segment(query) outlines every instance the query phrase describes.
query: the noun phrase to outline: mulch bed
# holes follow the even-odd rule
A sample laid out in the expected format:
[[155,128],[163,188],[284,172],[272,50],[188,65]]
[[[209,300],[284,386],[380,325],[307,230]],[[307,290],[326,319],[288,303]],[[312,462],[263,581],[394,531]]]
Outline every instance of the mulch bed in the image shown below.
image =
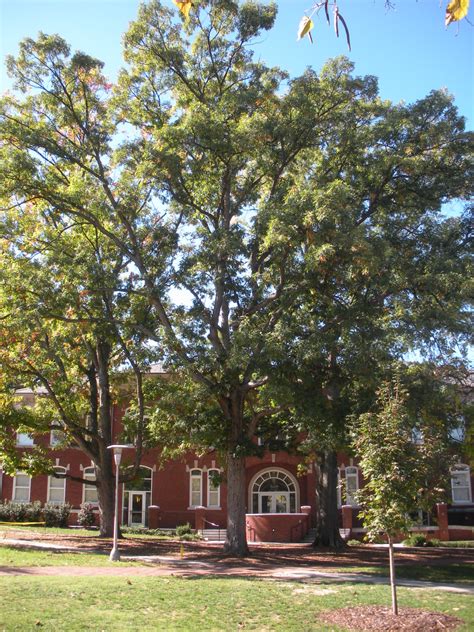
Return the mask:
[[453,616],[442,613],[425,611],[411,608],[401,608],[397,617],[393,614],[390,608],[381,606],[360,606],[328,611],[321,614],[318,618],[325,623],[340,626],[352,631],[361,632],[394,632],[398,631],[427,632],[456,630],[463,621]]

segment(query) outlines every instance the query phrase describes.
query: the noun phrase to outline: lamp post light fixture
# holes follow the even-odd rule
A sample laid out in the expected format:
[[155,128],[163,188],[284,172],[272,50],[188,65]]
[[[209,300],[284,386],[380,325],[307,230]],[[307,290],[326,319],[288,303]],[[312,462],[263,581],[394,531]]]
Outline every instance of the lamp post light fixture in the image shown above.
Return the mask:
[[119,493],[119,469],[123,450],[129,448],[133,448],[133,445],[127,445],[116,444],[108,446],[108,449],[113,450],[113,453],[116,470],[115,475],[115,503],[114,524],[113,547],[109,557],[110,561],[120,561],[120,555],[118,547],[119,512],[118,509],[119,505],[118,501]]

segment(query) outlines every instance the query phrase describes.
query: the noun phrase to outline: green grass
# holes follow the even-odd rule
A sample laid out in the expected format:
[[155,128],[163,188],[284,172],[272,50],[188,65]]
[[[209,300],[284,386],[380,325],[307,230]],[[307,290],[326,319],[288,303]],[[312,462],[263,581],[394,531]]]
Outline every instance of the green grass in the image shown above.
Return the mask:
[[[426,565],[427,564],[410,566],[404,565],[396,566],[396,576],[401,579],[411,579],[423,581],[454,584],[467,584],[474,585],[474,565],[470,564],[460,564],[454,563],[446,566]],[[338,568],[337,572],[346,572],[350,573],[355,572],[387,577],[389,576],[389,568],[384,566],[382,567],[375,567],[356,567]]]
[[[152,630],[157,631],[188,630],[193,632],[206,629],[212,631],[245,629],[262,631],[328,631],[327,625],[318,622],[318,613],[328,609],[367,604],[390,605],[390,592],[388,587],[346,584],[284,582],[223,578],[133,577],[50,577],[10,576],[0,578],[0,592],[3,597],[0,603],[0,630],[28,632],[40,628],[45,631],[60,630],[76,631],[91,630]],[[399,589],[400,607],[413,607],[444,612],[460,617],[465,623],[459,630],[472,630],[468,622],[474,620],[474,600],[469,596],[414,589]],[[343,630],[332,626],[331,630]]]
[[117,564],[121,565],[142,564],[141,562],[110,562],[108,556],[103,554],[83,553],[70,553],[41,550],[27,549],[18,549],[14,547],[6,546],[0,546],[0,566],[12,567],[65,566],[113,566]]
[[[30,534],[38,533],[38,535],[46,534],[55,535],[79,536],[90,537],[99,537],[99,532],[97,529],[93,530],[89,530],[78,528],[41,527],[34,524],[30,525],[23,523],[17,523],[13,524],[5,523],[0,523],[0,537],[3,532],[7,538],[9,532],[21,530],[26,531]],[[140,533],[129,533],[126,528],[123,533],[128,538],[144,538],[152,540],[164,540],[177,539],[177,536]]]
[[[71,553],[19,548],[8,546],[0,546],[0,566],[15,567],[42,566],[107,566],[113,564],[109,562],[107,555],[82,552]],[[448,566],[430,566],[426,565],[400,566],[396,568],[397,577],[401,578],[444,583],[474,584],[474,566],[469,564],[452,564]],[[322,567],[318,569],[324,572],[360,573],[388,577],[389,573],[388,567],[358,566],[344,566],[328,568]],[[143,564],[143,562],[132,562],[134,564]],[[121,564],[130,564],[131,562],[121,562]]]
[[43,527],[37,526],[29,526],[19,523],[20,524],[10,525],[4,523],[0,525],[0,535],[5,532],[5,536],[8,537],[8,532],[11,531],[26,530],[30,534],[38,533],[39,534],[62,535],[75,536],[96,537],[100,534],[98,530],[89,530],[78,528]]

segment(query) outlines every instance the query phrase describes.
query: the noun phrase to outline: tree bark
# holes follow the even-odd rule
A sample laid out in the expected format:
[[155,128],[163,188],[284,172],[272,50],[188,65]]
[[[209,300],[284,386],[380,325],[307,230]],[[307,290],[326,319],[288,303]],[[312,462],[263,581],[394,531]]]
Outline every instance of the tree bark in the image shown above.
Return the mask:
[[245,518],[246,508],[246,480],[245,457],[237,457],[230,453],[227,456],[227,534],[224,549],[225,552],[232,555],[241,557],[249,554],[247,543]]
[[[115,496],[115,480],[110,468],[104,468],[98,475],[99,484],[98,487],[99,512],[100,518],[100,537],[113,537],[114,525],[114,518],[115,508],[114,504]],[[110,475],[104,472],[104,470],[108,473],[110,469]]]
[[317,502],[317,513],[316,536],[312,546],[316,547],[328,547],[340,549],[346,546],[340,534],[338,521],[337,488],[338,481],[337,476],[337,455],[335,451],[328,450],[318,453],[318,462],[316,463],[317,473],[317,488],[316,492]]
[[392,604],[392,610],[394,615],[398,615],[398,608],[396,586],[395,567],[394,558],[393,541],[391,537],[392,536],[388,536],[389,552],[390,579],[391,588]]

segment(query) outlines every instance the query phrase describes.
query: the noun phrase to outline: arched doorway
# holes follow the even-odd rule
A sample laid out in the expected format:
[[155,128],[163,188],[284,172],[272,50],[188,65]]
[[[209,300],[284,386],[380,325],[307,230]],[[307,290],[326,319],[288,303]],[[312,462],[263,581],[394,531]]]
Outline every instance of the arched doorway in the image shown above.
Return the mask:
[[130,526],[148,526],[148,508],[151,503],[152,481],[152,469],[145,466],[139,468],[138,478],[131,482],[125,483],[124,487],[123,508],[123,524]]
[[249,487],[250,503],[251,513],[258,514],[281,513],[296,513],[299,509],[299,488],[296,479],[288,472],[278,468],[270,468],[257,474],[252,480]]

